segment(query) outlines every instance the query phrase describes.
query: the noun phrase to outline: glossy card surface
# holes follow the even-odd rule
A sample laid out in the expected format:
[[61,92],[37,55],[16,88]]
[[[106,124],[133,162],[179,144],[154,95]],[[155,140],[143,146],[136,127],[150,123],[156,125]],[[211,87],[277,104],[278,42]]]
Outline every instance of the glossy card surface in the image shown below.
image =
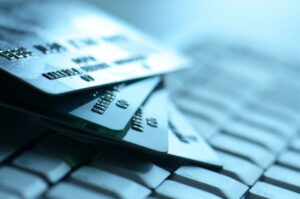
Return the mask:
[[0,10],[0,68],[1,75],[11,75],[47,94],[61,94],[113,83],[155,75],[179,69],[185,67],[186,60],[175,53],[163,48],[150,38],[124,23],[95,8],[90,7],[79,1],[58,1],[43,1],[42,5],[39,1],[31,1],[5,10]]
[[57,110],[58,111],[63,113],[95,124],[114,131],[123,131],[133,115],[160,82],[160,77],[151,77],[153,78],[138,81],[133,83],[124,83],[105,90],[106,91],[101,91],[92,92],[86,99],[84,103],[82,103],[82,97],[80,96],[74,98],[70,101],[65,102],[65,105],[60,105]]
[[[91,128],[97,131],[100,129],[111,135],[118,132],[124,132],[125,128],[129,125],[129,122],[134,114],[143,103],[144,103],[161,81],[161,78],[157,76],[136,81],[117,84],[113,86],[104,87],[91,91],[76,93],[62,97],[56,97],[50,98],[46,96],[34,95],[26,96],[26,91],[6,94],[0,94],[1,98],[0,102],[4,105],[19,109],[31,113],[33,113],[52,120],[61,122],[77,128]],[[2,91],[6,91],[3,87]],[[9,90],[12,88],[6,88]]]
[[130,127],[128,131],[124,135],[123,140],[153,151],[166,154],[168,153],[168,113],[166,108],[167,92],[162,89],[155,91],[150,97],[144,105],[136,112],[131,121]]
[[168,135],[168,112],[166,108],[167,94],[165,90],[158,88],[152,94],[142,106],[138,108],[134,115],[131,118],[126,128],[122,131],[113,131],[108,129],[104,129],[100,126],[82,125],[78,123],[75,125],[71,125],[65,122],[60,121],[59,123],[54,119],[49,117],[45,118],[50,127],[55,129],[62,133],[65,133],[71,136],[85,137],[94,140],[101,140],[106,139],[112,142],[117,142],[122,145],[130,145],[130,146],[140,150],[153,153],[154,155],[158,155],[163,156],[168,155],[168,142],[169,144]]
[[212,166],[218,169],[222,168],[222,163],[211,147],[200,135],[184,118],[184,117],[171,101],[168,102],[169,124],[168,139],[169,141],[168,154],[177,157],[179,157],[206,165],[211,167]]

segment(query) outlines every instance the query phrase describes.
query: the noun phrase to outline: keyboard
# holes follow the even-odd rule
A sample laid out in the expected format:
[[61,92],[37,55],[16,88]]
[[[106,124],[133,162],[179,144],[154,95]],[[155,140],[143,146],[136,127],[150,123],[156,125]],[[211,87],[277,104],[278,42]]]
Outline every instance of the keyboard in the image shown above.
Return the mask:
[[300,95],[299,72],[294,63],[283,62],[249,47],[217,41],[218,42],[203,42],[187,47],[184,53],[193,58],[194,67],[190,70],[167,76],[165,81],[170,93],[170,97],[190,122],[214,149],[224,164],[223,169],[219,171],[206,167],[150,156],[142,152],[103,142],[64,136],[51,129],[44,121],[32,115],[1,107],[0,172],[0,199],[28,198],[49,199],[77,199],[124,198],[228,198],[232,199],[239,198],[259,199],[264,198],[300,198],[300,140],[299,127]]

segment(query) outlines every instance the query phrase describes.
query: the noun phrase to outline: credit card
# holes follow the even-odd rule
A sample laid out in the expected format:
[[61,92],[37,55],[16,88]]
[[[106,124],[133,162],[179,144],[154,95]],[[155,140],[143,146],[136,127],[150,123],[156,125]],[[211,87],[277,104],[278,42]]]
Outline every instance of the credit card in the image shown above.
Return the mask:
[[146,152],[150,152],[156,155],[168,155],[168,115],[166,105],[167,94],[165,89],[158,87],[151,95],[141,107],[135,112],[126,128],[123,131],[119,132],[104,129],[99,126],[83,125],[71,125],[67,123],[49,118],[44,117],[47,124],[58,132],[64,134],[71,136],[86,138],[93,140],[105,140],[111,142],[120,144],[124,146],[129,146]]
[[123,140],[139,146],[146,151],[150,151],[154,154],[161,156],[177,158],[183,160],[207,166],[211,168],[218,169],[222,169],[222,163],[218,157],[210,146],[185,119],[184,117],[168,98],[167,91],[163,88],[155,91],[149,99],[135,114],[132,119],[130,128],[126,133]]
[[171,101],[168,102],[169,126],[168,137],[169,141],[168,154],[172,156],[178,157],[189,160],[218,169],[222,169],[222,163],[211,147],[200,135],[185,119],[178,109],[173,105]]
[[123,132],[111,133],[105,132],[101,129],[91,128],[88,127],[82,131],[84,129],[71,129],[67,126],[47,121],[50,127],[62,133],[79,138],[85,137],[95,141],[96,140],[103,140],[103,135],[106,135],[108,141],[133,148],[162,158],[174,158],[176,159],[203,165],[217,170],[222,168],[222,163],[211,147],[204,140],[184,118],[174,105],[168,100],[167,93],[163,88],[161,88],[154,91],[154,92],[149,98],[136,112],[133,116],[127,128]]
[[[39,95],[27,95],[26,90],[13,93],[3,91],[0,97],[0,103],[29,112],[67,124],[76,128],[88,128],[97,129],[97,131],[109,132],[110,136],[119,132],[123,132],[134,114],[158,85],[161,81],[161,77],[153,77],[147,79],[125,83],[98,89],[95,91],[90,91],[57,97],[47,98],[47,96]],[[2,95],[3,93],[8,93],[4,95]]]
[[134,115],[131,120],[130,128],[124,135],[123,140],[133,144],[141,147],[147,150],[153,151],[157,153],[161,153],[168,154],[168,131],[167,133],[168,125],[168,115],[166,107],[167,107],[166,101],[167,97],[167,93],[165,89],[161,89],[155,91],[150,97],[147,101]]
[[67,116],[72,116],[76,118],[81,119],[93,124],[98,125],[113,131],[123,131],[131,118],[137,110],[142,104],[154,89],[158,85],[160,81],[160,77],[151,77],[153,78],[137,81],[133,83],[122,83],[108,89],[92,92],[85,96],[79,95],[75,98],[74,96],[70,101],[66,101],[54,106],[53,108],[57,109],[56,111],[60,112]]
[[[105,95],[93,96],[89,94],[86,98],[83,94],[79,95],[79,99],[69,98],[64,97],[58,100],[43,102],[38,103],[36,95],[33,97],[31,102],[22,99],[23,94],[11,96],[5,96],[0,93],[0,104],[12,108],[35,114],[43,119],[52,128],[63,134],[76,137],[85,137],[94,140],[103,140],[124,145],[130,145],[135,148],[137,147],[143,150],[148,151],[156,152],[156,154],[167,154],[168,150],[168,118],[166,106],[166,91],[161,88],[159,76],[123,85],[121,84],[102,91],[100,93],[110,94],[112,90],[118,90],[110,106],[116,106],[111,108],[107,108],[103,114],[95,113],[99,120],[92,121],[87,112],[93,112],[94,102],[97,104],[98,100],[109,99]],[[113,123],[105,123],[102,121],[109,121],[120,122],[121,119],[124,126],[119,126],[120,128],[116,128]],[[122,106],[127,106],[125,109],[117,104],[120,96],[128,102],[119,104]],[[141,95],[144,96],[143,100],[135,99]],[[128,113],[120,113],[128,109]],[[113,113],[106,115],[108,110]],[[96,99],[88,100],[91,96]],[[133,106],[130,111],[129,106]],[[101,121],[101,117],[106,119]],[[147,87],[147,93],[145,90]],[[103,124],[109,124],[106,126]]]
[[120,21],[98,9],[82,2],[62,1],[43,1],[42,5],[39,1],[27,1],[0,14],[0,75],[11,75],[24,82],[28,85],[48,94],[61,94],[90,88],[159,74],[184,68],[186,66],[187,60],[176,53],[162,47],[155,41],[126,23]]

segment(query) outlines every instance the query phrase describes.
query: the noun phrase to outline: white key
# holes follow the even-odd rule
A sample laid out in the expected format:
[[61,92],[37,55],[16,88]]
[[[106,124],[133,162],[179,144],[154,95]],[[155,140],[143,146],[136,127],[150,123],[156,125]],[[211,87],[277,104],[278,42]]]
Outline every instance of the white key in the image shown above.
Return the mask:
[[92,163],[93,166],[97,167],[122,176],[129,178],[150,188],[155,188],[165,179],[170,175],[170,172],[161,168],[150,162],[135,155],[128,155],[114,152],[106,152],[99,155]]
[[204,191],[200,189],[195,188],[188,185],[183,184],[172,180],[167,180],[164,182],[155,190],[156,194],[159,198],[180,198],[197,199],[201,198],[202,199],[219,199],[221,198],[217,196],[208,192]]
[[115,197],[122,198],[143,198],[150,194],[151,191],[147,188],[135,182],[115,174],[110,173],[106,171],[87,166],[83,166],[71,174],[71,180],[89,186],[94,189],[109,193],[110,194]]
[[3,199],[19,199],[19,197],[10,193],[2,191],[1,189],[0,191],[0,198]]
[[[243,80],[241,82],[241,77],[237,77],[235,74],[225,73],[224,72],[218,76],[211,81],[206,84],[206,86],[211,87],[212,87],[215,89],[222,89],[226,91],[226,93],[229,93],[236,96],[240,97],[244,95],[251,90],[250,85],[251,87],[253,86],[252,84]],[[246,87],[247,89],[244,88]]]
[[24,198],[33,198],[37,197],[45,191],[47,187],[47,185],[43,180],[38,177],[34,175],[11,167],[5,166],[4,166],[0,168],[0,188],[2,188],[8,190],[17,195]]
[[183,183],[208,191],[217,195],[221,197],[230,198],[238,198],[242,197],[249,187],[227,176],[208,170],[203,168],[191,166],[183,166],[176,170],[174,174],[174,179]]
[[282,132],[286,133],[288,135],[294,135],[295,133],[295,126],[293,126],[275,117],[269,116],[264,115],[257,112],[251,112],[248,116],[252,117],[250,118],[255,118],[263,123],[268,124],[276,128]]
[[224,127],[223,128],[222,132],[253,142],[262,146],[274,152],[277,152],[282,151],[286,144],[282,139],[269,132],[264,130],[260,128],[255,127],[251,125],[243,123],[236,121],[231,121]]
[[282,137],[282,138],[286,138],[290,137],[296,133],[295,129],[289,125],[283,122],[273,118],[262,115],[261,115],[257,113],[256,114],[247,112],[243,112],[242,115],[241,115],[237,117],[252,124],[254,124],[260,127],[264,128],[269,131]]
[[216,133],[217,133],[217,126],[214,124],[207,121],[203,120],[200,118],[194,115],[191,115],[185,114],[185,116],[187,119],[187,121],[191,123],[197,131],[198,132],[207,139],[208,139]]
[[196,98],[194,99],[200,98],[204,98],[208,100],[212,100],[213,101],[221,104],[227,108],[227,109],[231,109],[231,110],[236,108],[240,105],[239,104],[237,101],[231,100],[233,99],[225,95],[223,95],[210,89],[204,88],[199,89],[197,90],[196,86],[195,86],[190,89],[191,90],[191,94],[187,97]]
[[211,81],[207,83],[209,84],[205,84],[204,87],[205,89],[209,89],[222,95],[224,95],[228,97],[228,98],[232,98],[233,101],[239,101],[243,98],[245,97],[245,92],[244,92],[240,90],[235,89],[227,85],[226,87],[223,83],[224,82],[216,81]]
[[298,199],[300,198],[300,194],[297,193],[280,187],[263,182],[258,182],[250,189],[249,194],[249,199],[262,199],[266,198],[279,199],[285,199],[283,198],[290,199]]
[[206,94],[192,92],[185,95],[181,95],[180,98],[180,99],[185,100],[185,99],[197,102],[198,103],[202,104],[206,106],[210,106],[221,110],[228,111],[228,108],[221,102],[223,101],[218,101],[221,99],[219,98],[213,97],[209,95],[204,95]]
[[221,171],[222,174],[229,176],[238,180],[244,183],[249,186],[253,185],[258,178],[262,175],[263,171],[263,169],[255,165],[248,161],[229,154],[221,152],[217,152],[217,153],[224,165],[222,170]]
[[77,185],[63,182],[56,185],[48,191],[46,197],[50,199],[106,199],[113,198],[109,196],[99,192],[93,191]]
[[270,164],[274,162],[276,156],[264,148],[258,145],[236,138],[226,135],[219,134],[219,135],[213,137],[210,141],[211,144],[216,148],[223,151],[239,156],[248,160],[254,163],[263,168],[267,168]]
[[295,126],[297,125],[300,118],[296,111],[293,111],[289,110],[282,106],[277,105],[279,104],[272,103],[272,101],[267,101],[259,99],[258,98],[257,102],[251,103],[248,105],[248,110],[254,110],[259,112],[262,114],[266,114],[271,115],[274,117],[276,117],[283,120],[291,125]]
[[286,151],[281,154],[280,155],[277,161],[279,162],[279,164],[295,169],[300,171],[300,153],[296,152],[289,150],[291,151]]
[[300,172],[298,172],[294,170],[280,166],[276,165],[272,165],[264,174],[263,180],[267,182],[284,188],[289,189],[293,191],[298,192],[300,193]]
[[300,137],[299,136],[297,137],[296,138],[292,140],[290,148],[295,151],[300,152]]
[[17,157],[13,162],[13,164],[20,167],[37,173],[46,178],[49,182],[54,183],[56,182],[66,175],[71,169],[69,165],[63,161],[59,159],[49,156],[43,155],[32,151],[28,151]]
[[184,112],[198,116],[206,118],[212,122],[214,122],[215,123],[224,121],[228,116],[228,113],[226,113],[215,108],[205,105],[201,104],[201,103],[194,100],[186,99],[180,99],[176,101],[176,103],[180,109]]

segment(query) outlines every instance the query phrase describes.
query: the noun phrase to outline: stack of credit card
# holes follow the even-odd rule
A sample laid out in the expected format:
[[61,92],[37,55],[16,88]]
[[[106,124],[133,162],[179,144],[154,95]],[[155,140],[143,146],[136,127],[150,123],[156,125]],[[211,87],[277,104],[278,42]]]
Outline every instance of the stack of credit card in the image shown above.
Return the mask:
[[102,140],[141,150],[157,156],[186,160],[219,168],[223,165],[210,147],[196,131],[185,121],[184,117],[171,102],[168,97],[168,92],[164,87],[163,76],[167,73],[188,68],[188,61],[180,55],[163,47],[155,41],[129,25],[99,10],[82,3],[46,1],[42,4],[37,1],[30,1],[13,8],[0,11],[0,61],[1,91],[0,104],[6,106],[40,116],[50,127],[70,136],[81,136],[96,140]]

